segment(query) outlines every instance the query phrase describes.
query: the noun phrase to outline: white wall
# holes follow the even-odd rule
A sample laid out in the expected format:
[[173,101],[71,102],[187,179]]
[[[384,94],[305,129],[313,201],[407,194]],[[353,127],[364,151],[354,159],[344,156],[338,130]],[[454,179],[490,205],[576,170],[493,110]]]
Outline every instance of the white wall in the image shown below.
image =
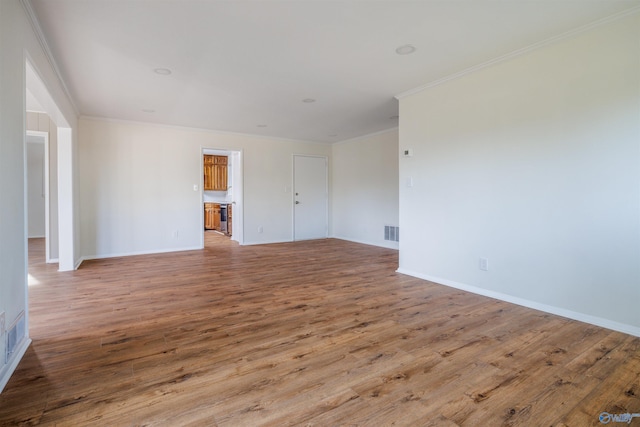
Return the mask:
[[[400,271],[450,285],[457,286],[640,335],[640,115],[640,18],[637,14],[400,99],[400,149],[414,148],[414,158],[400,158],[400,183],[412,176],[415,187],[400,189]],[[489,272],[478,269],[479,257],[489,258]]]
[[333,166],[332,171],[333,188],[332,197],[332,211],[333,237],[374,245],[397,249],[399,243],[384,240],[384,225],[398,226],[398,129],[391,130],[339,143],[332,145]]
[[[41,77],[66,118],[68,125],[75,126],[74,113],[32,29],[19,0],[1,0],[0,5],[0,94],[0,177],[0,278],[0,312],[5,312],[7,326],[11,326],[20,315],[27,310],[27,265],[26,246],[27,236],[25,206],[25,82],[26,78],[25,61],[28,57],[37,69]],[[5,336],[0,339],[0,390],[3,388],[27,347],[29,341],[27,336],[23,337],[22,343],[5,365]]]
[[[86,118],[81,118],[79,144],[82,254],[87,258],[201,248],[203,204],[200,191],[193,191],[193,185],[202,186],[202,148],[243,151],[245,244],[292,241],[292,170],[293,154],[311,154],[329,156],[331,147],[323,144],[296,142],[157,125]],[[260,225],[264,231],[258,234]]]

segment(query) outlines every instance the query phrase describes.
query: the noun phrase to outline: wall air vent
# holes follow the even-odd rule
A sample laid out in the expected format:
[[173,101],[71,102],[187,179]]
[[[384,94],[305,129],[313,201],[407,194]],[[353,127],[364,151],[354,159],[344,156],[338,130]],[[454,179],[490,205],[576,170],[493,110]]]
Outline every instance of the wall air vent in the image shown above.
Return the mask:
[[18,318],[8,330],[7,333],[7,341],[6,348],[5,363],[9,363],[12,355],[25,337],[25,319],[24,312],[21,312]]
[[399,242],[399,227],[397,226],[391,226],[385,225],[384,228],[384,240],[391,241]]

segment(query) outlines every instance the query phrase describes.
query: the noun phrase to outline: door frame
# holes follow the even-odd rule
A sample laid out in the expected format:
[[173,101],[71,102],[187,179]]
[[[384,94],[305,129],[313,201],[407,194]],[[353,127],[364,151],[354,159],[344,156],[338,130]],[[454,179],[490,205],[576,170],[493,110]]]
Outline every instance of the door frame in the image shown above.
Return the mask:
[[301,241],[296,239],[295,224],[295,206],[296,188],[295,175],[296,177],[295,163],[296,157],[301,157],[320,158],[325,160],[325,179],[326,201],[326,217],[324,238],[328,238],[329,236],[329,184],[329,160],[328,156],[320,155],[292,153],[292,182],[291,189],[292,187],[291,196],[292,222],[292,241]]
[[199,183],[199,223],[201,226],[201,238],[200,247],[204,249],[204,237],[205,233],[204,226],[204,171],[203,156],[210,153],[211,151],[218,152],[226,152],[229,157],[237,158],[237,163],[232,161],[232,174],[241,177],[239,185],[233,177],[232,179],[232,187],[238,187],[239,193],[234,191],[233,214],[234,219],[232,223],[233,229],[237,229],[239,233],[232,232],[231,240],[237,241],[240,245],[244,245],[244,168],[243,164],[244,158],[244,154],[242,149],[215,148],[200,146],[199,163],[200,178]]

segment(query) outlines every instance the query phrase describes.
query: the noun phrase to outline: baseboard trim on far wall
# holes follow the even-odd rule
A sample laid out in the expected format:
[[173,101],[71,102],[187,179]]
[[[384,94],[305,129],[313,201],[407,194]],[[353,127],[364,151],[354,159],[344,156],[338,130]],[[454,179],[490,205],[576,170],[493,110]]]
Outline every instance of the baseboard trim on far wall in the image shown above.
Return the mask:
[[247,241],[245,240],[242,245],[242,246],[246,246],[263,245],[270,244],[289,243],[295,241],[293,240],[279,240],[259,241]]
[[95,259],[104,259],[120,257],[124,257],[140,255],[148,255],[166,253],[187,251],[198,250],[204,249],[200,246],[193,246],[195,247],[173,248],[159,250],[127,252],[119,253],[106,254],[96,255],[89,255],[81,257],[77,264],[78,267],[83,261]]
[[388,242],[387,244],[383,243],[377,243],[369,241],[362,240],[349,238],[340,236],[332,236],[331,238],[362,244],[379,247],[395,250],[399,250],[398,243],[396,242]]
[[396,272],[404,274],[446,286],[511,303],[533,309],[590,324],[612,330],[635,336],[640,338],[640,327],[630,325],[599,317],[537,302],[498,292],[460,283],[445,279],[422,274],[409,270],[398,268]]

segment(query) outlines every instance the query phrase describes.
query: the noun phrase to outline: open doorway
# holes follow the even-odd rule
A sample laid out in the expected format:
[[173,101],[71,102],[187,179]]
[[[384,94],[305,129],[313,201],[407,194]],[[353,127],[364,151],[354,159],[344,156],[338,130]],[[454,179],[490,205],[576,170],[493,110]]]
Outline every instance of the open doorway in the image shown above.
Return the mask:
[[27,131],[25,152],[26,164],[27,235],[30,247],[35,239],[42,240],[37,244],[44,247],[45,252],[44,262],[51,262],[50,237],[50,213],[49,146],[49,132]]
[[[57,127],[47,114],[41,112],[27,111],[26,149],[25,149],[27,188],[27,237],[31,240],[37,238],[43,239],[42,243],[44,262],[49,263],[58,263],[58,196],[57,173]],[[33,104],[28,102],[28,106],[33,107]]]
[[235,241],[239,244],[243,244],[243,194],[242,151],[202,148],[201,153],[202,177],[201,190],[203,210],[201,225],[203,230],[202,245],[204,247]]
[[[38,126],[25,129],[25,135],[29,130],[34,133],[45,132],[41,125],[40,120],[46,119],[47,123],[46,130],[49,137],[48,143],[49,187],[49,236],[48,249],[50,262],[58,262],[58,270],[63,271],[75,270],[76,266],[74,216],[75,212],[73,199],[74,189],[74,162],[72,130],[67,120],[54,100],[39,74],[30,61],[25,59],[25,93],[27,116],[28,121],[30,113],[38,115]],[[25,185],[25,204],[26,206],[27,190]],[[31,113],[38,110],[43,113]],[[51,190],[55,188],[55,193]]]

